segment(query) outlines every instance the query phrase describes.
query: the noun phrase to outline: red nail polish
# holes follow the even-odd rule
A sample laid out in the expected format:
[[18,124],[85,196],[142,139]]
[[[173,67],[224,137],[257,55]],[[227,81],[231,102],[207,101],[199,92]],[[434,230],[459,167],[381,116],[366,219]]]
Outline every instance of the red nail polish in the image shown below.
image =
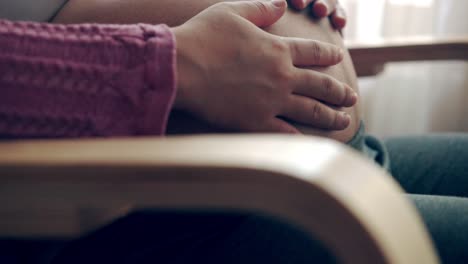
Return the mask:
[[317,1],[314,5],[313,8],[315,16],[319,17],[319,18],[327,16],[328,12],[328,8],[326,4],[325,3],[321,1]]

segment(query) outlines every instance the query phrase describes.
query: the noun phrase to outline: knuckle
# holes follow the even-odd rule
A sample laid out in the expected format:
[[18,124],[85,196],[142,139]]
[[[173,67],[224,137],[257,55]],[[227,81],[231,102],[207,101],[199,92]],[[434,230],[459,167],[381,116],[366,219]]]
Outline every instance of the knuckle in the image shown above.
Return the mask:
[[279,38],[274,38],[271,42],[271,47],[274,54],[278,54],[282,55],[288,52],[289,48],[289,46],[283,39]]
[[298,43],[293,41],[293,42],[290,43],[289,46],[292,53],[295,54],[296,57],[302,57],[302,53],[303,54]]
[[254,1],[256,2],[251,2],[256,9],[258,9],[259,13],[262,14],[267,14],[269,10],[268,9],[268,5],[267,7],[266,3],[258,1]]
[[216,17],[218,19],[225,19],[227,14],[231,15],[239,13],[239,7],[237,3],[235,2],[220,2],[212,5],[209,9],[209,10],[213,12],[212,15]]
[[321,83],[323,94],[323,98],[326,99],[332,98],[333,90],[333,80],[329,77],[323,77]]
[[322,109],[321,105],[318,103],[316,103],[313,107],[312,113],[312,117],[315,121],[319,121],[321,119]]
[[294,78],[293,73],[293,72],[289,67],[285,66],[280,66],[276,69],[278,73],[276,74],[279,76],[279,80],[283,82],[290,83],[293,78]]
[[293,83],[294,82],[290,81],[294,79],[294,75],[292,71],[289,68],[285,67],[277,67],[277,69],[275,69],[276,73],[275,72],[276,81],[272,84],[275,86],[279,86],[283,87],[282,91],[283,90],[289,93],[294,89]]
[[322,55],[322,48],[320,44],[318,42],[314,41],[313,43],[312,41],[311,47],[312,53],[312,57],[316,63],[319,62],[320,62]]
[[233,4],[234,3],[228,2],[221,2],[213,5],[211,7],[212,10],[223,11],[230,10],[228,11],[233,11],[235,8]]
[[291,66],[283,60],[273,60],[268,67],[268,69],[270,77],[270,81],[274,82],[273,83],[273,86],[291,83],[291,80],[293,80],[294,76],[293,70]]
[[351,89],[349,89],[345,86],[342,88],[344,88],[344,92],[341,100],[341,104],[346,104],[349,100],[350,102],[350,99],[352,95]]
[[335,111],[333,115],[333,119],[330,122],[328,128],[335,128],[339,127],[341,121],[340,120],[340,113],[339,113]]

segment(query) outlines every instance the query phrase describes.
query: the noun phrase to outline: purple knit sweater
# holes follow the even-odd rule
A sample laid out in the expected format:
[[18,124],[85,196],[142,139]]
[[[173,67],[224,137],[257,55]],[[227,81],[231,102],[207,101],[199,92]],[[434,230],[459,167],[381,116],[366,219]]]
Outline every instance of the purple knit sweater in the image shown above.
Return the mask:
[[15,22],[0,20],[0,137],[28,138],[35,137],[129,136],[134,135],[159,135],[164,134],[168,117],[175,95],[175,38],[166,25],[98,25],[94,24],[72,25],[61,25],[27,22]]

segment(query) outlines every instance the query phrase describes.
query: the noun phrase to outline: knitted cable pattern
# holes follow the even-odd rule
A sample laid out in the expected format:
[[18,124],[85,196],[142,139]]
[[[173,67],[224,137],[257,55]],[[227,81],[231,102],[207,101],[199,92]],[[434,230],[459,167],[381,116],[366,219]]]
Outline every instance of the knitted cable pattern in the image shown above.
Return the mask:
[[175,39],[166,25],[99,25],[95,24],[63,25],[29,22],[14,22],[0,19],[0,137],[68,137],[103,136],[163,135],[175,93]]

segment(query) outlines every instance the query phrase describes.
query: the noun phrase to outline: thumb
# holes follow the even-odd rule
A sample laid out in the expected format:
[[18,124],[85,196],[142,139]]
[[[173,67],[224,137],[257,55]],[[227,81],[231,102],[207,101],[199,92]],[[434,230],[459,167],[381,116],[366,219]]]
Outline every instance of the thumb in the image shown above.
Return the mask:
[[279,0],[263,1],[258,0],[254,1],[245,1],[233,3],[234,10],[237,14],[246,19],[254,24],[259,27],[265,27],[269,26],[273,24],[281,18],[284,14],[287,8],[287,4],[285,0]]

